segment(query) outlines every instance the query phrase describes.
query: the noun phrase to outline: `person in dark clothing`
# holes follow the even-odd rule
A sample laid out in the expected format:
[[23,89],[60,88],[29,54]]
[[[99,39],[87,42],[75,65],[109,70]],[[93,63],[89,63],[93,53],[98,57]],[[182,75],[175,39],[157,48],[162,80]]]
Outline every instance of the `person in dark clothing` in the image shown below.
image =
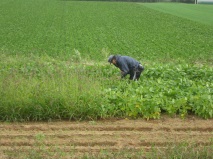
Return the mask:
[[121,78],[123,78],[128,74],[130,74],[130,78],[128,79],[133,80],[137,80],[139,79],[142,72],[143,72],[144,68],[140,63],[141,62],[139,62],[131,57],[127,56],[114,55],[110,55],[108,59],[108,62],[111,64],[112,63],[121,70]]

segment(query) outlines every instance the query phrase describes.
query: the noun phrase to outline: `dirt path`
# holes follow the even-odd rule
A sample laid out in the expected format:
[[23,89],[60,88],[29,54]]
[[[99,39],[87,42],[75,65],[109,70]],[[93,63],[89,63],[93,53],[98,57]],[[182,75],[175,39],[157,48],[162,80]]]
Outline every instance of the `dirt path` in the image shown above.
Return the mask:
[[136,150],[141,148],[148,150],[154,145],[162,148],[170,144],[174,144],[186,142],[189,143],[194,143],[207,146],[212,145],[213,137],[213,120],[206,120],[190,117],[184,120],[178,118],[164,117],[159,120],[152,120],[148,121],[144,120],[121,120],[99,121],[77,122],[67,122],[25,123],[0,123],[0,158],[4,157],[7,151],[27,151],[33,148],[44,149],[48,149],[48,151],[55,151],[56,149],[60,149],[60,151],[67,152],[73,151],[81,153],[90,152],[98,152],[102,150],[114,151],[118,151],[122,149],[132,149]]

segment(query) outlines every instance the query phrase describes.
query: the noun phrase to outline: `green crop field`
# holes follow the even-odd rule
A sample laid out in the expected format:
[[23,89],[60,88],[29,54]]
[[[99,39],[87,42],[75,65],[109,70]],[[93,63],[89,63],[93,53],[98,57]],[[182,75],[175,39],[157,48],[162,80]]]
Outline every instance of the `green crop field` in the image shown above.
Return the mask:
[[187,4],[179,3],[175,4],[171,3],[146,3],[142,3],[142,5],[155,10],[159,10],[158,11],[170,14],[180,17],[184,18],[201,23],[206,24],[213,25],[213,5],[199,5]]
[[[8,54],[28,54],[41,55],[46,54],[53,57],[60,56],[69,56],[74,53],[74,48],[81,52],[82,57],[94,61],[102,60],[105,56],[100,53],[104,49],[111,52],[135,56],[144,60],[150,60],[170,58],[175,59],[182,59],[189,61],[212,59],[212,26],[206,25],[153,10],[136,3],[120,3],[98,2],[81,2],[71,1],[49,0],[39,0],[35,1],[31,0],[27,1],[23,0],[12,1],[8,0],[1,0],[1,35],[0,39],[1,43],[1,52]],[[208,14],[209,19],[212,19],[211,14]],[[200,8],[204,10],[201,4]],[[180,8],[178,4],[176,8]]]
[[[179,114],[183,119],[187,114],[195,114],[203,118],[213,118],[213,67],[213,47],[212,6],[190,4],[186,5],[174,4],[146,4],[115,2],[97,2],[54,0],[1,0],[0,5],[0,79],[0,121],[31,121],[65,119],[75,120],[109,118],[114,117],[127,118],[159,118],[162,113],[173,115]],[[107,57],[111,54],[129,55],[139,60],[145,67],[145,71],[139,81],[135,82],[119,79],[119,70],[107,63]],[[183,6],[180,16],[178,10]],[[196,14],[205,11],[205,14]]]

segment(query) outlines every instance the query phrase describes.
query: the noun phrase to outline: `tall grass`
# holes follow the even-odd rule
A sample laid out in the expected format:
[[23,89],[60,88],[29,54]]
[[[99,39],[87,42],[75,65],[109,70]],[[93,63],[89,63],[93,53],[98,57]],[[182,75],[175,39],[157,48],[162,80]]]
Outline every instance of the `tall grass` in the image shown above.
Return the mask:
[[78,66],[68,65],[69,61],[61,62],[52,59],[33,57],[28,58],[23,56],[14,58],[13,56],[8,58],[8,57],[3,60],[7,63],[1,71],[0,84],[0,105],[1,111],[0,116],[0,120],[19,121],[33,120],[35,121],[40,120],[71,119],[97,119],[99,116],[93,112],[98,112],[100,104],[99,99],[102,97],[98,96],[101,89],[100,83],[96,82],[92,77],[88,78],[87,73],[82,66]]

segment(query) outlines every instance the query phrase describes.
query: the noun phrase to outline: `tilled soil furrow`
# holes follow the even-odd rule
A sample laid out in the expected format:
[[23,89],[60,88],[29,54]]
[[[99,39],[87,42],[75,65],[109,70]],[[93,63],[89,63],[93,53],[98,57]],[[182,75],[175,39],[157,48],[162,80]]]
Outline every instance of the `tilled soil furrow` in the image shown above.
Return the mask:
[[0,137],[9,137],[13,138],[18,137],[34,137],[40,134],[41,135],[42,134],[46,136],[52,137],[52,136],[64,138],[62,137],[80,136],[78,137],[97,136],[110,136],[121,135],[124,137],[129,137],[139,135],[148,135],[146,136],[155,135],[163,135],[168,134],[165,136],[169,135],[182,136],[209,136],[209,137],[213,136],[213,131],[208,132],[204,131],[205,132],[200,131],[196,132],[197,131],[188,131],[190,132],[182,131],[162,131],[164,130],[156,131],[151,131],[147,132],[141,131],[133,131],[135,132],[129,131],[120,131],[122,132],[116,131],[48,131],[44,132],[40,131],[30,131],[32,130],[26,131],[9,131],[5,130],[7,131],[0,131]]
[[[61,139],[55,140],[57,139],[49,140],[41,140],[43,141],[37,140],[23,140],[21,139],[17,140],[13,140],[5,139],[0,141],[0,145],[3,146],[36,146],[40,145],[51,146],[51,145],[58,146],[91,146],[89,147],[96,146],[121,146],[121,147],[125,146],[129,147],[127,146],[153,146],[151,145],[160,146],[171,145],[177,143],[182,143],[186,140],[172,140],[166,141],[161,139],[157,140],[147,140],[139,141],[135,139],[127,139],[129,140],[124,139],[112,140],[101,139],[101,138],[93,140],[94,139],[83,139],[83,141],[79,138],[80,139],[75,139],[59,140]],[[195,140],[191,141],[187,141],[187,143],[196,143],[200,145],[210,145],[212,144],[211,141]]]
[[185,131],[183,132],[188,131],[193,131],[206,132],[213,132],[213,126],[211,127],[204,127],[206,128],[201,127],[189,128],[191,127],[187,128],[183,128],[185,127],[179,128],[175,128],[172,130],[177,131]]
[[83,142],[78,141],[76,142],[71,141],[65,142],[43,142],[43,143],[32,141],[7,141],[3,142],[0,142],[1,146],[35,146],[39,145],[52,146],[52,145],[59,146],[87,146],[91,147],[96,146],[113,146],[117,144],[116,142],[110,141],[104,141],[98,142],[94,141],[88,142],[83,141]]
[[[201,139],[204,140],[211,139],[212,137],[212,135],[211,134],[199,135],[177,135],[177,134],[174,136],[168,134],[168,136],[156,137],[151,135],[147,136],[146,135],[146,134],[131,135],[119,134],[112,136],[114,135],[103,134],[105,135],[76,135],[50,135],[44,134],[44,138],[47,139],[51,140],[52,139],[57,140],[55,139],[62,140],[66,140],[70,138],[81,139],[81,138],[90,139],[96,138],[96,140],[103,138],[107,138],[116,139],[114,140],[122,139],[126,140],[129,138],[137,138],[140,140],[157,140],[161,139],[166,140],[164,139],[175,140],[180,140],[179,138],[180,136],[182,140],[189,141],[191,140],[196,141]],[[0,135],[0,141],[3,139],[8,139],[13,140],[20,139],[25,140],[30,139],[34,139],[39,138],[35,135],[16,135],[12,136],[6,135]]]
[[[3,151],[13,151],[18,150],[19,152],[22,151],[30,151],[28,150],[35,151],[44,151],[48,150],[48,152],[55,152],[56,150],[59,151],[59,150],[63,152],[99,152],[103,150],[112,151],[118,151],[122,150],[125,151],[132,150],[130,151],[147,150],[145,151],[152,149],[153,147],[154,146],[133,147],[126,147],[108,146],[93,146],[95,147],[87,146],[68,146],[64,145],[63,147],[54,146],[48,147],[41,147],[43,148],[36,146],[38,147],[26,146],[12,146],[14,147],[2,146],[1,149]],[[160,147],[155,147],[159,149],[163,149],[167,148],[162,146]]]
[[80,134],[82,135],[74,134],[75,135],[71,134],[70,135],[66,134],[51,134],[25,135],[20,134],[18,135],[0,135],[0,143],[4,141],[6,141],[10,140],[16,142],[14,141],[18,141],[35,140],[33,141],[39,140],[40,137],[41,139],[49,142],[53,141],[56,142],[60,141],[61,143],[64,142],[69,142],[70,140],[75,141],[86,140],[95,141],[110,140],[120,141],[124,142],[126,141],[133,140],[138,142],[149,141],[159,141],[163,140],[164,141],[168,140],[174,142],[180,141],[183,142],[190,142],[194,141],[195,142],[199,142],[200,140],[205,141],[209,141],[213,138],[213,134],[180,134],[164,133],[163,135],[163,132],[154,134],[153,133],[147,134],[139,133],[141,134],[121,134],[115,133],[114,135],[110,134],[97,134],[96,136],[96,132],[93,132],[93,134]]
[[38,123],[0,123],[0,152],[4,151],[19,152],[23,151],[30,152],[31,150],[40,151],[56,152],[60,149],[61,152],[84,153],[99,152],[103,150],[112,151],[127,151],[125,150],[138,151],[142,150],[149,151],[154,147],[158,149],[164,149],[168,147],[172,147],[175,145],[187,144],[197,146],[203,146],[208,147],[213,146],[213,120],[189,119],[182,120],[177,118],[168,118],[166,119],[145,121],[147,120],[124,120],[89,122],[60,122]]
[[142,132],[148,131],[146,132],[155,131],[189,131],[208,132],[212,132],[213,130],[213,126],[211,125],[207,127],[169,127],[171,126],[163,127],[138,127],[140,126],[135,127],[129,126],[130,127],[124,126],[81,126],[83,127],[70,126],[66,127],[58,125],[59,126],[49,126],[45,124],[44,125],[36,126],[33,125],[33,126],[16,125],[12,126],[4,125],[6,126],[0,126],[0,130],[3,131],[39,131],[43,132],[50,131],[144,131]]
[[60,127],[62,126],[54,127],[49,127],[31,126],[26,127],[22,126],[17,126],[11,127],[5,126],[7,127],[1,127],[0,129],[3,131],[9,130],[12,131],[50,131],[50,130],[54,131],[58,130],[63,131],[73,131],[77,130],[82,131],[150,131],[154,129],[150,127],[124,127],[118,126],[114,127],[109,126],[105,127],[100,126],[102,127]]

